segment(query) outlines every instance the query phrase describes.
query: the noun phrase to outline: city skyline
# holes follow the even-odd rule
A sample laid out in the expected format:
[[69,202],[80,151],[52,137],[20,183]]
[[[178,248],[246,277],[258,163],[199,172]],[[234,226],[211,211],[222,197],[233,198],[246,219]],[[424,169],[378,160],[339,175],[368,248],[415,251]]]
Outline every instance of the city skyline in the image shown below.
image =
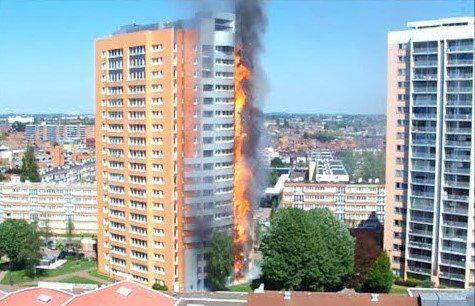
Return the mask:
[[[264,106],[264,112],[335,113],[353,114],[360,113],[385,114],[385,53],[386,33],[389,29],[404,28],[406,21],[473,15],[473,9],[469,1],[437,2],[419,1],[415,3],[392,1],[378,4],[377,8],[370,2],[350,2],[295,1],[290,5],[284,1],[268,1],[267,5],[268,13],[268,34],[263,38],[266,48],[263,58],[263,64],[266,68],[269,90]],[[0,2],[0,38],[4,43],[0,47],[0,63],[4,69],[0,73],[0,113],[50,113],[54,112],[75,113],[93,113],[93,86],[92,82],[93,42],[96,37],[103,37],[120,26],[133,22],[141,24],[193,15],[190,1],[174,2],[141,2],[132,6],[128,1],[114,2],[114,7],[108,2],[95,3],[86,1],[70,3],[52,1],[36,3],[28,2]],[[310,88],[310,92],[296,101],[292,95]],[[338,91],[339,82],[346,84],[349,90]],[[98,16],[106,9],[110,12],[104,20]],[[329,12],[341,14],[339,18],[328,18]],[[297,74],[307,82],[293,81]],[[23,61],[12,61],[13,56],[21,56]],[[282,48],[282,35],[286,37],[286,46]],[[48,88],[55,83],[55,91]],[[305,25],[306,31],[298,30]],[[318,54],[309,51],[318,49]],[[26,41],[24,37],[35,37]],[[335,44],[343,47],[335,49]],[[366,71],[374,72],[369,76]],[[320,70],[326,73],[314,73]],[[340,78],[340,82],[331,81]],[[292,22],[281,22],[285,19]],[[49,61],[54,57],[57,61]]]

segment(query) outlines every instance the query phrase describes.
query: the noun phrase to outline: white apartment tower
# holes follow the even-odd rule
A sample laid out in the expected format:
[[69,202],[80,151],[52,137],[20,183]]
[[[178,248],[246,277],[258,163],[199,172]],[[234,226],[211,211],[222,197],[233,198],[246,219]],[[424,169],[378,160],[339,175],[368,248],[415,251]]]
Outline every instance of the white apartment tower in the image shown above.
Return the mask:
[[465,17],[413,22],[408,22],[408,30],[389,32],[388,38],[387,156],[386,165],[387,213],[385,221],[385,248],[390,254],[394,273],[406,277],[430,278],[434,283],[454,287],[467,287],[475,285],[475,234],[474,230],[475,182],[475,144],[472,140],[474,133],[474,85],[473,78],[474,60],[474,17]]

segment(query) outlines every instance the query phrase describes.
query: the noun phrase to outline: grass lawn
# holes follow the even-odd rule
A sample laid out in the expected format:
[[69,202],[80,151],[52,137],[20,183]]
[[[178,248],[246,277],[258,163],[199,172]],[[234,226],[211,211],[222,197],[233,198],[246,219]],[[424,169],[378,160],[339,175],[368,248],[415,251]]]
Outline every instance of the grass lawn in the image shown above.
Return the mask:
[[59,282],[64,283],[85,284],[91,284],[100,285],[101,283],[89,279],[84,277],[78,276],[69,276],[71,277],[67,277],[59,281]]
[[88,271],[88,273],[89,275],[102,279],[106,281],[111,281],[111,279],[109,277],[98,272],[97,268],[95,268]]
[[24,270],[8,271],[5,276],[0,283],[6,285],[10,284],[10,276],[12,279],[12,283],[15,284],[23,283],[66,274],[76,271],[81,270],[86,270],[91,269],[96,267],[97,263],[93,260],[66,260],[68,261],[56,269],[50,270],[46,270],[41,274],[31,278],[26,275]]
[[232,285],[228,287],[229,291],[234,292],[251,292],[252,290],[251,286],[250,288],[250,283],[246,283],[242,284]]
[[408,287],[397,285],[393,285],[390,291],[390,294],[407,294],[407,289]]

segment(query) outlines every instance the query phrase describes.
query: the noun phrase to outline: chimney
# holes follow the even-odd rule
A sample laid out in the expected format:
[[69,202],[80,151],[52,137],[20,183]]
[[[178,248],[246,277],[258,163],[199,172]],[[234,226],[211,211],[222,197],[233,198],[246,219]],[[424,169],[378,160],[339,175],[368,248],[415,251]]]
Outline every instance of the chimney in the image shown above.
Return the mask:
[[290,300],[291,298],[291,292],[289,291],[284,291],[284,300]]
[[379,298],[379,294],[373,293],[371,295],[371,302],[377,302],[379,301],[378,296]]

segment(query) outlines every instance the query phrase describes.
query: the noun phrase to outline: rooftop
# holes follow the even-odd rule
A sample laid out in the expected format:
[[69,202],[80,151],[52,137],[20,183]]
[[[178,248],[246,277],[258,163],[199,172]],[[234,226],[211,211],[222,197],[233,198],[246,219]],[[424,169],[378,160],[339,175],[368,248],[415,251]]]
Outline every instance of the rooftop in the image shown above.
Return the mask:
[[130,281],[122,281],[102,288],[79,295],[64,305],[71,306],[131,306],[135,305],[142,306],[173,306],[179,301],[175,298],[162,292],[153,290],[149,287]]
[[338,293],[296,292],[287,292],[267,291],[263,293],[254,293],[249,295],[248,300],[248,306],[312,306],[316,305],[321,306],[391,306],[397,305],[402,306],[418,306],[417,298],[403,295],[378,294],[348,293],[350,294]]
[[51,306],[58,306],[62,305],[66,302],[72,298],[72,294],[64,291],[52,289],[34,287],[20,290],[6,295],[0,298],[0,306],[18,306],[22,305],[27,306],[42,306],[46,305]]

